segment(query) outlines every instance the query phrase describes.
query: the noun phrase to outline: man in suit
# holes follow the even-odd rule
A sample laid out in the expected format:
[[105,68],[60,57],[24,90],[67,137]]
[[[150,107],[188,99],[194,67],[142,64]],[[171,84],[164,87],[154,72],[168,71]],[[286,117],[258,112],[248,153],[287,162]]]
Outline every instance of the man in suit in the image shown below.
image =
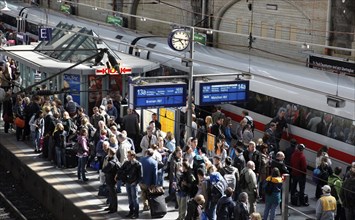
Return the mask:
[[148,190],[149,186],[153,185],[157,185],[158,162],[154,159],[152,157],[154,153],[153,149],[150,148],[146,150],[146,156],[141,158],[140,163],[141,161],[142,169],[142,176],[143,174],[142,180],[140,184],[141,190],[141,198],[143,202],[144,206],[143,211],[145,211],[149,210],[148,199],[147,201]]
[[138,140],[139,132],[139,127],[138,118],[136,114],[134,114],[133,109],[129,108],[127,110],[127,115],[124,116],[122,122],[122,129],[126,131],[127,133],[127,137],[131,138],[133,141],[135,146],[139,146]]

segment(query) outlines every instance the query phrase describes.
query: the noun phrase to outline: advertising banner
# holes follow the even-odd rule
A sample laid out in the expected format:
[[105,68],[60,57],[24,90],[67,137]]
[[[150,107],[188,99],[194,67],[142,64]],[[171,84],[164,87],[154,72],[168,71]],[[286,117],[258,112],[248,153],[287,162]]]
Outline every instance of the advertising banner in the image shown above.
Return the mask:
[[[80,75],[72,74],[64,74],[64,78],[63,87],[66,88],[70,88],[70,92],[71,91],[69,94],[73,97],[73,101],[78,102],[76,103],[80,104],[80,83],[81,85]],[[75,92],[76,91],[78,92]]]

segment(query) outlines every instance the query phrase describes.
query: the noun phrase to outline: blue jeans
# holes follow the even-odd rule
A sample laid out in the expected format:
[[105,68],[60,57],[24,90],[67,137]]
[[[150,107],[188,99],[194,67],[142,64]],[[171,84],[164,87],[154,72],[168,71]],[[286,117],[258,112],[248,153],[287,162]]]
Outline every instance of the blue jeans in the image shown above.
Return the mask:
[[59,168],[63,167],[66,163],[65,162],[65,149],[58,147],[56,147],[56,156],[57,164],[58,168]]
[[137,185],[134,185],[126,183],[126,188],[128,196],[129,205],[130,213],[138,216],[139,212],[139,206],[138,193],[138,189]]
[[216,210],[217,204],[212,202],[211,202],[208,209],[207,211],[206,209],[207,215],[209,218],[209,220],[215,220],[216,218]]
[[78,157],[78,164],[77,171],[78,179],[86,180],[87,179],[85,173],[85,167],[87,163],[88,157],[86,156],[82,156],[84,157]]
[[162,168],[163,169],[159,169],[157,175],[157,185],[162,186],[163,186],[163,179],[164,169]]
[[116,191],[119,193],[121,193],[122,180],[118,180],[117,183],[117,187]]
[[275,218],[276,209],[278,205],[278,203],[265,203],[265,207],[264,211],[263,220],[267,220],[269,216],[270,213],[270,218],[268,219],[272,220],[276,219]]

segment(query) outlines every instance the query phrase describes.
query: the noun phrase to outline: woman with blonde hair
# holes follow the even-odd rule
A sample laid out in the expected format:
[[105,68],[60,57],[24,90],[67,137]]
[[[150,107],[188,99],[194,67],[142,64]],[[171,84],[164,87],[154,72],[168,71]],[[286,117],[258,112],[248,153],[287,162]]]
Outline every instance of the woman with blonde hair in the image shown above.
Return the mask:
[[250,220],[262,220],[261,215],[260,213],[256,212],[252,213],[250,216]]
[[208,133],[211,133],[211,128],[213,124],[212,116],[206,116],[205,121],[206,125],[206,129]]
[[64,129],[64,127],[62,123],[58,123],[56,126],[55,131],[53,137],[54,144],[56,155],[57,168],[64,168],[64,167],[66,163],[65,159],[65,155],[66,141],[67,133]]
[[165,139],[165,144],[166,148],[168,148],[171,153],[175,151],[176,147],[176,141],[172,132],[170,131],[169,130],[166,134]]

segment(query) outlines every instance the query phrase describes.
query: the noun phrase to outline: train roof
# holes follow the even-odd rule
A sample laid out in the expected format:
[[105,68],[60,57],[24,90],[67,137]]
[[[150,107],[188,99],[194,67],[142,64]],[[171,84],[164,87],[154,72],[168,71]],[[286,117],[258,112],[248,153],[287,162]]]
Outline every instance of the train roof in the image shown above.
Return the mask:
[[[303,66],[262,58],[225,50],[200,45],[196,43],[194,55],[194,74],[220,74],[248,72],[258,77],[259,80],[271,80],[276,83],[284,84],[288,84],[301,89],[310,90],[327,95],[338,96],[351,102],[355,101],[355,77],[348,76],[320,70],[313,69]],[[123,28],[114,27],[110,25],[65,14],[50,10],[48,10],[48,17],[49,25],[55,27],[59,21],[71,23],[77,26],[83,26],[96,32],[109,46],[115,50],[128,53],[130,44],[139,37],[146,36],[150,34],[143,34]],[[188,72],[190,68],[181,64],[181,58],[189,58],[189,52],[177,52],[170,49],[167,43],[166,38],[151,36],[151,38],[142,38],[134,44],[146,48],[149,43],[151,47],[150,50],[149,59],[156,62],[184,71]],[[44,8],[31,7],[26,9],[28,12],[28,20],[45,23]],[[21,7],[16,6],[9,4],[10,9],[20,11]]]

